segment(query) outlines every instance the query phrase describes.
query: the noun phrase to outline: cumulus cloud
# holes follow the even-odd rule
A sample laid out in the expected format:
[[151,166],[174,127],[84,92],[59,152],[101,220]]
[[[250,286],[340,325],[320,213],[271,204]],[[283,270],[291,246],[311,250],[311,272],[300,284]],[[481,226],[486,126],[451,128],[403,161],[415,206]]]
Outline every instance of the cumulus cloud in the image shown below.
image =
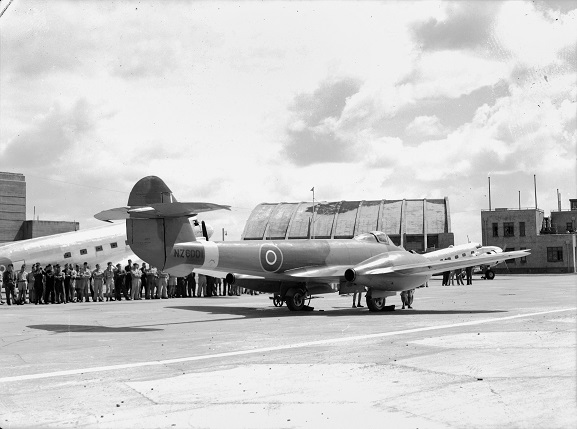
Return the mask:
[[501,6],[500,2],[461,1],[456,3],[446,3],[445,16],[437,18],[433,17],[424,22],[417,22],[411,26],[415,41],[425,50],[451,50],[483,48],[487,48],[487,40],[490,36],[493,21]]
[[296,95],[291,108],[294,115],[287,128],[287,140],[284,147],[284,152],[290,161],[298,165],[307,165],[316,163],[348,161],[356,158],[354,142],[345,135],[339,132],[337,124],[344,110],[349,98],[359,90],[358,82],[352,79],[343,79],[332,82],[324,82],[313,93]]
[[434,116],[418,116],[407,126],[406,130],[407,134],[411,135],[424,136],[438,136],[446,133],[446,129],[441,123],[438,117]]
[[88,134],[92,131],[94,127],[91,109],[86,100],[81,99],[68,109],[56,104],[48,112],[32,121],[32,123],[9,142],[2,154],[3,163],[11,168],[34,167],[46,167],[55,165]]

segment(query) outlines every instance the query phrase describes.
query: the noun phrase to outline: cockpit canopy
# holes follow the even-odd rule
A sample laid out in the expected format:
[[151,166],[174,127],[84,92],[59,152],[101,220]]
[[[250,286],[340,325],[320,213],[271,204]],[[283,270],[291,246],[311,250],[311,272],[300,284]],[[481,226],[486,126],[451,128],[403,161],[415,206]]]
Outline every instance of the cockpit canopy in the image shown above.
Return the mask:
[[364,233],[356,236],[352,239],[359,241],[376,242],[389,245],[393,244],[389,237],[384,232],[378,231],[371,231],[373,232]]

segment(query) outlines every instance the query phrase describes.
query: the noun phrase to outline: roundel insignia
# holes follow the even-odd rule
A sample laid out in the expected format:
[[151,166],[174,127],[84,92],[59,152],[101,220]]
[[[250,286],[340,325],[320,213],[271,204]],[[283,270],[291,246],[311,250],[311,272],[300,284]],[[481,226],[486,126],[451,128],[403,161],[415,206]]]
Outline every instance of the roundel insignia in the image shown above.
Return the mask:
[[264,271],[271,272],[276,272],[281,268],[283,260],[283,256],[281,250],[275,245],[266,243],[261,245],[260,250],[260,264]]

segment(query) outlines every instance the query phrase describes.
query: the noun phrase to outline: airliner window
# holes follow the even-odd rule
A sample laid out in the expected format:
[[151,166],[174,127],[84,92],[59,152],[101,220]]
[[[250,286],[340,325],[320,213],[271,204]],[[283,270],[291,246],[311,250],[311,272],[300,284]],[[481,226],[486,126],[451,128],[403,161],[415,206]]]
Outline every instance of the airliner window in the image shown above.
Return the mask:
[[104,250],[103,249],[103,247],[99,245],[100,246],[96,246],[95,249],[97,252],[100,251]]
[[86,255],[87,253],[87,249],[81,249],[80,252],[81,255]]
[[70,258],[71,256],[71,252],[67,252],[64,254],[64,258]]
[[111,248],[113,248],[113,249],[118,247],[117,243],[115,242],[110,244]]

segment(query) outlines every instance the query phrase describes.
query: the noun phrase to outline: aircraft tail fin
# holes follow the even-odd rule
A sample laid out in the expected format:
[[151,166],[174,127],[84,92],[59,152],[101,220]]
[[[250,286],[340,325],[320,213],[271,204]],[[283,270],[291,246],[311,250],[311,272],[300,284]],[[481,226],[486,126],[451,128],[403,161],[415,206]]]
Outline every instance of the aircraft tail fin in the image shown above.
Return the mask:
[[161,178],[154,176],[147,176],[138,181],[134,186],[130,194],[127,207],[122,207],[108,210],[98,213],[95,217],[106,222],[115,219],[126,219],[127,240],[133,252],[144,261],[160,269],[165,267],[166,259],[175,243],[197,241],[194,232],[188,218],[202,212],[223,209],[229,210],[231,207],[208,203],[183,203],[177,202],[171,191]]

